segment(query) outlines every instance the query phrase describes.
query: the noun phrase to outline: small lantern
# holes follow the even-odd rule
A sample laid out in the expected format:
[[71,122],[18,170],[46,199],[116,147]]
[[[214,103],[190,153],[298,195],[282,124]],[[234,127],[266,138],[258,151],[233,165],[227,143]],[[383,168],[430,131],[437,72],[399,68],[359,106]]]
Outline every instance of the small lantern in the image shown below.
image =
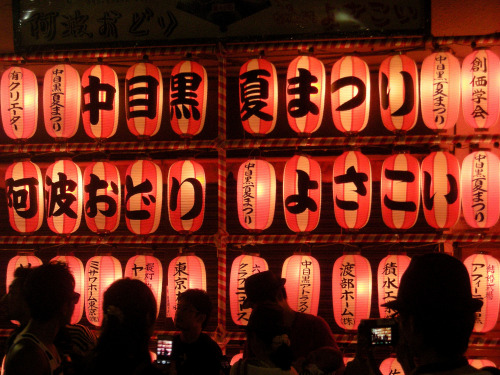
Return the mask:
[[484,367],[492,367],[497,368],[496,364],[492,361],[488,359],[482,358],[469,358],[468,361],[469,365],[479,370],[483,368]]
[[398,293],[401,277],[408,267],[411,260],[406,254],[390,254],[382,259],[379,264],[377,276],[378,290],[378,301],[380,317],[383,318],[390,318],[395,312],[390,309],[381,305],[396,299]]
[[382,361],[382,362],[379,367],[379,369],[382,375],[405,375],[404,371],[401,364],[399,362],[396,358],[392,357],[391,357]]
[[230,362],[230,366],[232,366],[241,359],[243,359],[244,354],[245,353],[241,352],[237,354],[232,357]]
[[16,256],[10,259],[7,265],[6,278],[6,292],[9,292],[10,285],[14,279],[14,273],[16,269],[20,267],[29,268],[33,268],[42,265],[42,261],[32,253],[18,253]]

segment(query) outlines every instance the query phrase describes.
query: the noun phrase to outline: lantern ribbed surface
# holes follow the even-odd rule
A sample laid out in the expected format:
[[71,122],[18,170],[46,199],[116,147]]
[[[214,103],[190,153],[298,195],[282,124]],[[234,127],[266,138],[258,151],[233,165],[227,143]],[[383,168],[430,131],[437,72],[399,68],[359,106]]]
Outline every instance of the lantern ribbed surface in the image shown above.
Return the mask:
[[71,318],[71,324],[75,324],[79,322],[83,316],[84,308],[85,280],[84,267],[82,261],[76,257],[72,255],[59,255],[51,259],[51,262],[59,262],[66,263],[75,280],[75,286],[74,291],[80,294],[79,300],[76,304]]
[[407,255],[401,254],[390,254],[382,259],[379,264],[377,273],[378,295],[378,301],[380,317],[383,318],[390,318],[394,313],[394,311],[386,307],[382,307],[381,305],[396,299],[398,293],[401,277],[408,267],[411,260]]

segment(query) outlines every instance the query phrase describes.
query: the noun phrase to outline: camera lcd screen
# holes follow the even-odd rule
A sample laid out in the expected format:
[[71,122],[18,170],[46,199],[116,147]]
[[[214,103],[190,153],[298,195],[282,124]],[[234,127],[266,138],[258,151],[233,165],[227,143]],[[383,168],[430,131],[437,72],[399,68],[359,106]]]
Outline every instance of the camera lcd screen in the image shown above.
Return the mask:
[[392,331],[391,327],[378,327],[376,328],[372,328],[371,331],[371,344],[374,345],[388,345],[392,344]]
[[172,350],[172,339],[158,339],[157,348],[157,355],[158,359],[170,357]]

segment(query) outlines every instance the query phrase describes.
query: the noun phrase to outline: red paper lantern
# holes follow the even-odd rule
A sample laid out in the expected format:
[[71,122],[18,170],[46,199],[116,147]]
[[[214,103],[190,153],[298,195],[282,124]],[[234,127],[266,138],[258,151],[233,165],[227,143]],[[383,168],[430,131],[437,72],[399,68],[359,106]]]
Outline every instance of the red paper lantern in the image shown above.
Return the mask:
[[32,137],[36,131],[38,118],[38,85],[36,76],[31,70],[17,66],[8,68],[2,75],[0,86],[0,92],[3,128],[7,136],[12,139],[22,141]]
[[6,293],[8,293],[11,284],[14,278],[14,273],[16,269],[20,267],[29,268],[33,268],[42,265],[42,261],[32,253],[18,253],[16,256],[10,259],[7,265],[6,278]]
[[126,209],[125,213],[126,223],[128,228],[132,233],[142,235],[151,234],[157,230],[161,216],[163,189],[163,179],[161,170],[159,166],[150,160],[138,160],[133,163],[127,168],[125,178],[125,205]]
[[500,215],[500,161],[496,154],[491,152],[482,150],[470,154],[465,157],[462,164],[461,180],[462,202],[463,215],[467,224],[473,228],[489,228],[493,226],[498,222]]
[[474,359],[469,358],[468,361],[469,365],[476,368],[477,369],[481,369],[484,367],[492,367],[497,368],[496,364],[492,361],[484,358],[472,358]]
[[483,301],[483,305],[480,311],[476,312],[476,319],[474,328],[474,332],[478,332],[482,333],[491,331],[495,326],[498,320],[500,308],[500,261],[492,256],[484,253],[478,253],[470,256],[463,261],[468,271],[470,278],[473,297]]
[[5,181],[8,213],[11,227],[18,232],[26,234],[35,232],[39,229],[43,221],[44,211],[44,194],[42,174],[39,167],[35,164],[26,160],[19,162],[15,162],[8,167],[5,174]]
[[405,374],[401,364],[399,362],[396,358],[392,357],[391,357],[382,361],[382,362],[379,367],[379,369],[382,375],[403,375]]
[[79,322],[83,316],[84,306],[85,281],[85,277],[83,264],[81,260],[74,256],[70,255],[67,256],[59,255],[51,259],[51,262],[59,262],[66,263],[75,280],[75,286],[74,290],[81,295],[80,300],[76,303],[71,319],[71,324],[75,324]]
[[427,127],[437,131],[446,130],[454,127],[458,119],[460,107],[461,85],[461,70],[459,61],[453,54],[446,52],[436,52],[426,57],[422,62],[420,88],[422,118]]
[[500,113],[500,58],[493,52],[486,49],[479,49],[474,51],[465,57],[462,64],[462,109],[463,115],[467,123],[474,129],[487,129],[496,124],[498,121]]
[[418,115],[419,100],[418,95],[418,71],[415,61],[404,55],[396,55],[386,58],[381,64],[379,74],[380,109],[383,124],[389,130],[393,132],[405,132],[411,129],[415,126]]
[[177,161],[171,165],[168,175],[168,212],[170,224],[172,225],[173,229],[181,233],[191,233],[197,231],[203,223],[205,210],[206,182],[204,169],[202,165],[192,160]]
[[243,308],[243,304],[246,300],[245,285],[246,279],[253,274],[269,270],[266,260],[256,255],[244,254],[235,258],[232,264],[231,269],[229,289],[230,297],[230,307],[232,320],[236,324],[246,326],[252,310],[251,308]]
[[173,69],[171,73],[170,86],[170,120],[173,131],[183,137],[191,137],[200,133],[203,129],[205,121],[207,100],[208,78],[205,68],[199,63],[192,61],[180,61]]
[[252,159],[245,162],[241,165],[238,172],[237,189],[237,206],[239,222],[245,229],[258,232],[268,228],[272,223],[274,216],[276,196],[276,177],[274,167],[266,161],[257,159]]
[[283,265],[282,274],[282,278],[286,278],[285,288],[287,296],[287,300],[291,308],[295,311],[302,312],[310,314],[317,315],[319,303],[321,282],[320,273],[320,267],[318,261],[312,256],[304,254],[295,254],[286,259]]
[[372,195],[372,176],[370,160],[359,151],[346,151],[335,160],[333,168],[333,196],[335,217],[339,225],[345,229],[359,229],[365,226],[370,218]]
[[323,117],[326,83],[326,77],[324,65],[321,61],[311,56],[299,56],[292,61],[289,66],[287,72],[286,97],[288,122],[291,128],[300,136],[309,136],[320,127]]
[[420,168],[418,160],[414,157],[408,154],[396,154],[386,158],[382,166],[381,185],[381,197],[382,217],[384,222],[389,228],[396,229],[409,229],[415,224],[418,216],[420,201]]
[[411,260],[407,255],[401,254],[389,254],[380,261],[378,268],[377,278],[378,288],[378,301],[380,317],[383,318],[390,318],[395,313],[390,309],[381,305],[396,299],[398,293],[401,277],[408,267]]
[[349,134],[355,134],[363,130],[367,126],[370,109],[370,95],[371,91],[370,76],[370,72],[367,64],[360,58],[353,56],[344,56],[333,65],[331,73],[331,92],[332,114],[334,125],[341,132]]
[[45,128],[49,135],[57,140],[64,140],[73,137],[76,133],[78,129],[80,119],[81,99],[81,86],[80,77],[78,71],[68,64],[60,64],[54,66],[47,70],[44,77],[43,92],[43,105]]
[[244,354],[245,353],[241,352],[237,354],[232,357],[230,362],[230,366],[232,366],[241,359],[243,359]]
[[270,62],[263,58],[249,60],[241,67],[239,75],[239,86],[240,116],[243,127],[247,132],[253,135],[266,135],[273,131],[276,123],[278,104],[278,80],[275,66]]
[[83,97],[82,118],[84,129],[87,135],[94,139],[106,139],[112,137],[116,132],[118,123],[119,111],[119,86],[116,72],[108,66],[104,65],[94,65],[85,71],[82,77],[82,93]]
[[148,138],[155,135],[159,130],[161,122],[163,105],[163,81],[160,69],[151,63],[137,63],[129,68],[126,74],[125,83],[125,112],[129,131],[134,135],[140,138]]
[[286,223],[291,230],[295,232],[310,232],[316,228],[319,222],[321,211],[321,192],[322,184],[321,169],[319,163],[310,157],[305,155],[294,155],[285,165],[283,176],[283,203]]
[[145,283],[152,291],[156,299],[157,305],[157,318],[160,309],[163,281],[163,270],[162,265],[159,259],[151,255],[143,254],[145,255],[137,255],[130,258],[127,262],[124,272],[124,277],[128,278],[137,279]]
[[332,278],[332,294],[334,318],[338,326],[346,330],[356,330],[361,320],[369,318],[370,314],[372,287],[372,277],[371,268],[368,260],[361,255],[353,254],[346,254],[336,260],[333,267]]
[[51,164],[46,170],[45,187],[47,222],[50,229],[57,234],[69,234],[74,232],[79,228],[82,214],[83,190],[82,174],[79,167],[73,161],[64,159]]

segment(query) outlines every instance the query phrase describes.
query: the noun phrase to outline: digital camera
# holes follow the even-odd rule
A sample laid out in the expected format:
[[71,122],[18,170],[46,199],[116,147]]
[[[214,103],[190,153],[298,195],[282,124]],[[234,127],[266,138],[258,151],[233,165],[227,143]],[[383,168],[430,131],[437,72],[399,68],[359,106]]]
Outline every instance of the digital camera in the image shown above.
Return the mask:
[[364,336],[370,344],[372,346],[382,346],[386,345],[391,346],[396,346],[399,337],[398,330],[398,326],[397,322],[393,319],[381,319],[369,319],[361,320],[361,322],[358,330],[358,334]]

